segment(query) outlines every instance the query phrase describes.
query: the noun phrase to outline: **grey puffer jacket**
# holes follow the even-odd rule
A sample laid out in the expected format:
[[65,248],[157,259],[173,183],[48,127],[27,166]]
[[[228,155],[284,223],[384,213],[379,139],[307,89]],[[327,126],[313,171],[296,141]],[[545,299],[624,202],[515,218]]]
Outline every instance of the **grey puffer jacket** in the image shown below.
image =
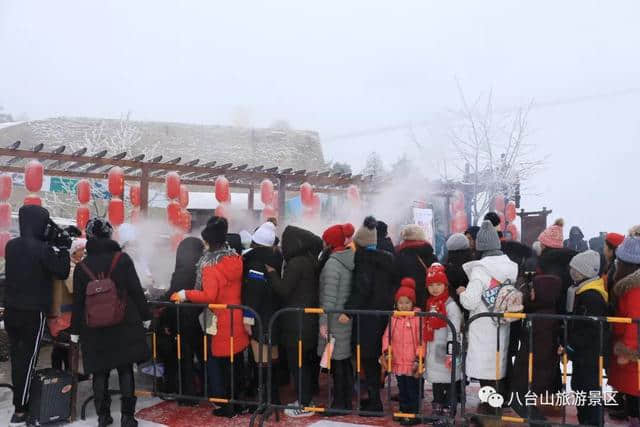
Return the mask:
[[[354,266],[354,250],[348,249],[343,251],[332,253],[321,272],[319,282],[319,295],[320,307],[326,310],[342,310],[351,293]],[[352,319],[347,324],[343,324],[338,321],[339,313],[321,315],[320,325],[327,325],[330,335],[335,337],[335,344],[332,356],[332,360],[344,360],[351,356]],[[318,355],[322,355],[327,342],[323,337],[319,336],[318,345]]]

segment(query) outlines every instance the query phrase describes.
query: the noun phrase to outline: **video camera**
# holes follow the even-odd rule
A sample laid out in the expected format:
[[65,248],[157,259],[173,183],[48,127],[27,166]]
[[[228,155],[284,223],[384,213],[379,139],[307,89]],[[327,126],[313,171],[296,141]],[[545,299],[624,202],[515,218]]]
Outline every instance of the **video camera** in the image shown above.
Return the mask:
[[53,220],[49,219],[45,231],[45,241],[54,246],[60,249],[64,249],[68,250],[71,248],[72,238],[82,236],[81,230],[74,226],[69,226],[64,229],[57,225]]

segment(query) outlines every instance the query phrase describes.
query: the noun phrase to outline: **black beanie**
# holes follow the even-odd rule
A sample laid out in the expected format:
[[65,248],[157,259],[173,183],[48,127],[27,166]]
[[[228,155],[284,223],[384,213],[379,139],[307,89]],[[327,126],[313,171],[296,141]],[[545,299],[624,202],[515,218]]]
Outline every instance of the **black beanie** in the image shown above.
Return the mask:
[[489,212],[485,215],[484,220],[489,220],[494,227],[498,226],[501,222],[500,218],[498,214],[494,212]]
[[224,243],[226,241],[228,229],[228,224],[227,220],[223,217],[214,216],[208,220],[206,225],[201,234],[203,240],[209,244],[210,246]]

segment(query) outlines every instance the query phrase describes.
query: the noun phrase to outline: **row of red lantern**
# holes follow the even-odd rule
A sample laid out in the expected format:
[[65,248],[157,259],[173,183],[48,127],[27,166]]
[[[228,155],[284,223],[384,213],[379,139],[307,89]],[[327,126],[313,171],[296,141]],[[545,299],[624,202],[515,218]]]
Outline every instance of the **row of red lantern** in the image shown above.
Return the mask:
[[518,228],[514,223],[517,216],[517,211],[516,204],[513,200],[506,202],[504,195],[497,195],[494,200],[494,208],[500,218],[500,230],[503,232],[509,232],[511,235],[513,240],[519,240],[519,232]]
[[167,217],[169,224],[175,228],[175,232],[170,237],[172,248],[176,249],[185,236],[183,235],[191,230],[191,214],[187,209],[189,202],[189,192],[187,186],[181,184],[180,176],[175,172],[170,172],[166,177],[165,183],[166,185],[166,194],[169,201],[167,208]]
[[118,227],[124,223],[125,216],[124,203],[122,199],[124,192],[125,183],[124,176],[124,172],[121,168],[116,166],[110,169],[108,175],[108,190],[112,197],[109,202],[108,211],[109,222],[115,227]]
[[229,182],[224,176],[219,176],[215,182],[215,197],[219,204],[215,211],[215,215],[229,219],[229,215],[230,211],[229,205],[231,201],[231,195],[230,191]]
[[11,227],[12,213],[12,207],[8,201],[12,193],[12,176],[9,174],[2,174],[0,177],[0,256],[4,257],[6,244],[10,240],[11,236],[9,231]]

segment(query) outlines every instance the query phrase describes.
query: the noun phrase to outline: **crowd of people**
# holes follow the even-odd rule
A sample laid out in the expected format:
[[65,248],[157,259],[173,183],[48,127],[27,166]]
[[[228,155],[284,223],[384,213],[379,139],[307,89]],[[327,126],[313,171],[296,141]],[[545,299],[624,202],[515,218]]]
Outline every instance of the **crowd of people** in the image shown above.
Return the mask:
[[[579,229],[572,229],[566,242],[561,219],[542,232],[533,248],[503,238],[498,215],[489,212],[481,225],[448,237],[444,259],[438,260],[420,225],[405,225],[396,246],[388,236],[386,224],[369,215],[358,228],[349,223],[330,226],[319,236],[298,226],[286,225],[279,239],[276,219],[265,222],[247,236],[230,235],[226,218],[213,216],[199,235],[185,238],[178,247],[169,289],[161,300],[177,303],[241,305],[248,309],[204,309],[186,304],[166,307],[156,317],[153,329],[159,333],[160,358],[165,366],[164,391],[180,395],[179,405],[193,405],[202,388],[202,368],[206,365],[208,392],[211,397],[266,400],[266,395],[256,396],[257,377],[269,378],[271,402],[280,405],[282,385],[292,383],[299,401],[288,402],[287,417],[311,417],[322,367],[330,369],[332,392],[326,415],[339,414],[354,409],[355,387],[362,387],[361,415],[382,416],[384,376],[396,376],[400,413],[417,413],[427,384],[431,385],[433,425],[446,425],[447,418],[454,415],[466,378],[494,388],[500,395],[555,394],[563,390],[561,360],[566,357],[572,364],[571,389],[591,395],[602,388],[599,380],[605,369],[609,384],[621,397],[609,415],[629,419],[629,425],[638,426],[638,337],[635,323],[600,324],[583,316],[640,318],[640,225],[626,234],[606,234],[601,254],[588,248]],[[85,239],[75,238],[70,248],[57,248],[44,240],[49,213],[41,207],[25,206],[19,212],[21,236],[8,242],[6,253],[6,326],[10,339],[15,412],[11,425],[23,425],[29,401],[30,384],[46,322],[53,337],[66,335],[81,347],[85,374],[91,375],[99,427],[112,424],[108,388],[109,372],[117,369],[122,397],[122,426],[136,426],[134,366],[151,358],[145,333],[154,317],[133,260],[113,238],[113,229],[107,221],[96,218],[88,222]],[[603,403],[577,407],[579,424],[597,424],[605,407]],[[506,312],[576,315],[566,322],[553,317],[511,322],[498,314]],[[519,414],[541,420],[550,415],[539,404],[529,408],[513,400],[507,403]],[[228,418],[254,408],[231,402],[218,405],[212,415]],[[96,281],[114,284],[114,294],[96,298]],[[478,413],[499,416],[502,410],[482,401]],[[67,356],[59,349],[52,354],[52,365],[62,369]],[[323,308],[323,314],[287,310],[270,322],[280,309]],[[180,333],[181,363],[175,360],[175,336]],[[356,360],[363,372],[362,385],[354,384]],[[463,361],[458,351],[464,331],[468,347]],[[396,420],[406,426],[421,420],[403,416]],[[114,310],[106,310],[104,301],[113,301]],[[390,316],[371,311],[394,311]]]

